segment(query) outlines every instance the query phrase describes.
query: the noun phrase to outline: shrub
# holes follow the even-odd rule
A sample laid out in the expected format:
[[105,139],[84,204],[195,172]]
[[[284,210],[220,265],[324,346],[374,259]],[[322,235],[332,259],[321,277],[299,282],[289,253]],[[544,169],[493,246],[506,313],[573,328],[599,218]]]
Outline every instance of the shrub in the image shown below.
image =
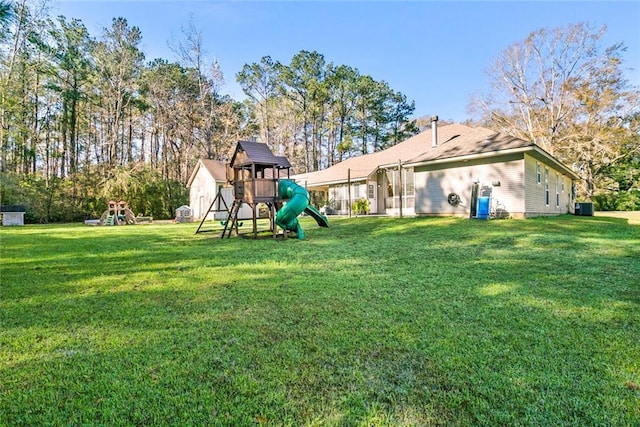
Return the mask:
[[605,192],[592,196],[595,210],[602,211],[627,211],[640,210],[640,191],[638,190],[632,189],[628,191]]
[[353,202],[351,209],[353,214],[360,215],[358,214],[364,215],[368,214],[370,210],[369,203],[368,199],[364,198],[359,198]]

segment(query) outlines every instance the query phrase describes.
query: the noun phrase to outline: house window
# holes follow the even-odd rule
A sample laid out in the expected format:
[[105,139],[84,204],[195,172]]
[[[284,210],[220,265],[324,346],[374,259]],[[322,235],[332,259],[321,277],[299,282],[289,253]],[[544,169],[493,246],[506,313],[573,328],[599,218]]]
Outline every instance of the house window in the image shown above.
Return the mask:
[[563,174],[561,181],[561,190],[563,194],[565,191],[565,178]]
[[549,172],[548,168],[545,168],[545,203],[548,207],[550,204],[550,199],[549,180]]
[[[401,181],[399,175],[398,170],[386,170],[387,186],[387,196],[385,199],[385,208],[396,209],[400,207],[400,194],[402,193],[403,198],[402,203],[403,208],[410,208],[414,207],[415,193],[414,172],[412,168],[401,169],[403,174]],[[402,190],[400,185],[402,182]]]
[[541,184],[541,171],[540,164],[538,163],[536,163],[536,180],[537,184]]
[[404,175],[403,184],[404,182],[404,187],[403,191],[404,201],[403,206],[406,208],[411,208],[415,206],[415,181],[414,172],[413,168],[407,168],[403,169]]
[[556,174],[556,208],[559,208],[560,206],[560,175]]

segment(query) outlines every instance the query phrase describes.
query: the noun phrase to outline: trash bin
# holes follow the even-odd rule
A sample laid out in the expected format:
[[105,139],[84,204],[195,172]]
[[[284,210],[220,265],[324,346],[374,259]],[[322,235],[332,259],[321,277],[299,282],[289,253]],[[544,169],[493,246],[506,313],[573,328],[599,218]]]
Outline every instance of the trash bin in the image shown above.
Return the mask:
[[488,219],[489,217],[489,204],[490,198],[486,196],[483,196],[478,198],[478,203],[477,218],[482,219]]

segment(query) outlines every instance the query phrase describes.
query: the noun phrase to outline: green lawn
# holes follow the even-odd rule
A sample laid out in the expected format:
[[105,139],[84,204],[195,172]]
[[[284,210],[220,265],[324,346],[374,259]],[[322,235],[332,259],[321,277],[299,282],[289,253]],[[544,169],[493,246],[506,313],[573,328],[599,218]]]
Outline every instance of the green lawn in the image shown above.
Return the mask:
[[306,240],[220,239],[211,234],[192,235],[198,224],[91,227],[80,225],[30,226],[1,229],[0,348],[0,426],[29,425],[290,425],[357,426],[410,425],[580,425],[640,426],[640,227],[620,218],[567,216],[549,219],[478,221],[449,218],[330,218],[331,227],[323,230],[304,217]]

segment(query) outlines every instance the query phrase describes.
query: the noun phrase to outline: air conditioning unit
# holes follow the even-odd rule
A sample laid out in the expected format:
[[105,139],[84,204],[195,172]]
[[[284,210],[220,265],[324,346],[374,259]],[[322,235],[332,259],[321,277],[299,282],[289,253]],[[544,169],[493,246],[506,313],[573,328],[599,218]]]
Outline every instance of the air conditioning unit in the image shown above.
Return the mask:
[[594,214],[593,207],[593,203],[587,202],[578,202],[580,203],[575,203],[575,207],[574,214],[580,216],[593,216]]

